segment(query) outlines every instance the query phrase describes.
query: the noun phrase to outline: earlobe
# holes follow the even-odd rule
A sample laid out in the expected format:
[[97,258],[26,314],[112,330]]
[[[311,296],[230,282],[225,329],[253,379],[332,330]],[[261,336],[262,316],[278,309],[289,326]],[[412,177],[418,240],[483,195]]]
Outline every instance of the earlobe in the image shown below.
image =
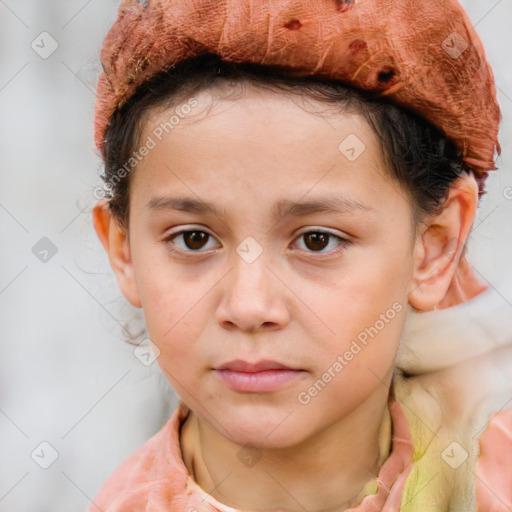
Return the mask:
[[110,264],[116,276],[119,287],[126,299],[135,307],[142,307],[134,270],[128,239],[126,231],[116,218],[112,214],[108,206],[108,201],[104,199],[99,201],[93,208],[93,222],[96,233],[109,258]]
[[440,213],[428,219],[417,238],[415,248],[415,256],[412,281],[408,297],[410,305],[419,310],[432,310],[444,299],[454,276],[472,225],[474,221],[478,204],[478,187],[473,176],[464,175],[457,179],[450,188],[442,209]]

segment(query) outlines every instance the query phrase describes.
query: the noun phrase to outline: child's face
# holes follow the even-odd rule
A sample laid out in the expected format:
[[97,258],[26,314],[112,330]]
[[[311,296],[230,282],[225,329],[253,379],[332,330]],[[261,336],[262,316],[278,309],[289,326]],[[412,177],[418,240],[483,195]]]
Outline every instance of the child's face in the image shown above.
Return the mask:
[[[251,443],[261,446],[291,446],[340,421],[361,404],[380,403],[387,393],[406,313],[414,255],[414,240],[411,205],[403,191],[385,173],[375,134],[360,114],[312,114],[313,109],[322,112],[326,104],[307,99],[309,113],[298,105],[299,98],[248,87],[245,96],[236,100],[220,99],[214,91],[200,93],[191,114],[158,141],[159,126],[170,119],[176,109],[152,114],[144,125],[140,143],[157,142],[136,168],[130,192],[129,238],[136,290],[143,308],[149,336],[161,352],[157,362],[174,389],[191,408],[222,435],[239,444]],[[272,360],[301,371],[291,372],[280,382],[271,381],[268,388],[232,388],[215,369],[236,358],[250,362]],[[299,204],[325,200],[357,202],[366,207],[314,212],[298,208]],[[179,211],[168,207],[172,199],[183,198],[211,203],[222,215],[196,211]],[[290,204],[275,218],[273,209],[281,200]],[[198,231],[197,237],[176,234],[182,230]],[[290,206],[306,215],[285,214]],[[214,93],[213,109],[205,113]],[[261,375],[255,379],[263,387]]]

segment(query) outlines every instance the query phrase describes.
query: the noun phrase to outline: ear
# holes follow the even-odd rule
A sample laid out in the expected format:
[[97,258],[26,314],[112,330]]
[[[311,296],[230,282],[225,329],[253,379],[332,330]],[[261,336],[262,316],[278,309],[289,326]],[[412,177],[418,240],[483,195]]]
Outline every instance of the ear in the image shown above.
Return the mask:
[[435,308],[444,298],[454,275],[475,218],[478,205],[478,186],[473,175],[464,174],[453,183],[448,191],[447,197],[440,212],[433,216],[428,217],[422,226],[416,238],[412,285],[408,295],[409,303],[418,310],[430,310]]
[[128,236],[126,231],[120,223],[112,214],[109,208],[107,199],[102,199],[93,207],[93,222],[96,233],[108,255],[111,266],[116,276],[119,287],[126,299],[135,307],[142,307],[141,301],[137,286],[133,264],[131,257]]

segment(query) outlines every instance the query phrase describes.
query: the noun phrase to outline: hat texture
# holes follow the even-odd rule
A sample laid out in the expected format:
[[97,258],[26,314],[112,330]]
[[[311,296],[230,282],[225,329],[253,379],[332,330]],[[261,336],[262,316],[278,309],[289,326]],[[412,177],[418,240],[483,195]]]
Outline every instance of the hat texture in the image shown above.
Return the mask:
[[104,137],[111,115],[131,97],[138,86],[156,74],[187,58],[206,53],[215,53],[227,61],[238,63],[244,62],[283,67],[293,75],[313,75],[338,80],[356,88],[373,91],[418,114],[442,131],[461,151],[465,162],[473,167],[480,187],[490,171],[496,169],[494,158],[501,150],[497,137],[500,113],[492,69],[488,64],[483,46],[467,14],[456,0],[147,0],[123,0],[119,6],[117,19],[104,40],[101,55],[103,70],[99,78],[95,111],[95,145],[104,155]]

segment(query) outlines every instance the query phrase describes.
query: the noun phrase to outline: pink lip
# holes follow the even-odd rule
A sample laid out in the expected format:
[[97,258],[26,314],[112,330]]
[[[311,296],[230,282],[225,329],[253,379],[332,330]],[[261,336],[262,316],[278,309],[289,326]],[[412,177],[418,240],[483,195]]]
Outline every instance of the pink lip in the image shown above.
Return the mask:
[[231,370],[241,372],[258,372],[266,370],[297,370],[286,365],[270,360],[263,360],[256,363],[250,363],[243,360],[237,359],[224,364],[214,369],[217,370]]
[[265,360],[257,363],[250,363],[240,360],[235,360],[214,369],[215,373],[228,385],[234,390],[244,392],[267,392],[276,390],[287,384],[305,373],[305,370],[291,368],[278,362]]

